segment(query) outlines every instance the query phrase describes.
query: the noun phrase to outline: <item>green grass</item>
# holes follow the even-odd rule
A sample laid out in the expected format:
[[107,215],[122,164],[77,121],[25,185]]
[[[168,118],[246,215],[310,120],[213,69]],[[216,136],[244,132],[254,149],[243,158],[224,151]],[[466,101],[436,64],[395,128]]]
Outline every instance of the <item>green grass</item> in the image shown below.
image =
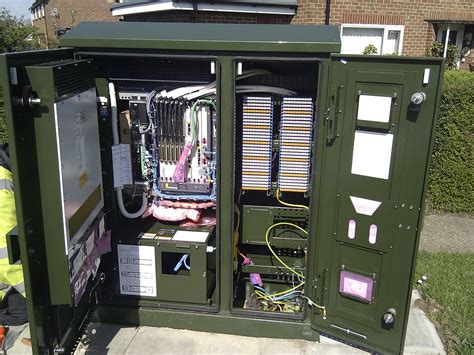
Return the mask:
[[474,352],[474,254],[465,254],[441,252],[436,253],[426,252],[419,252],[416,274],[418,280],[423,274],[429,278],[422,286],[417,286],[426,302],[426,311],[429,317],[438,323],[437,327],[442,337],[448,353],[470,354]]

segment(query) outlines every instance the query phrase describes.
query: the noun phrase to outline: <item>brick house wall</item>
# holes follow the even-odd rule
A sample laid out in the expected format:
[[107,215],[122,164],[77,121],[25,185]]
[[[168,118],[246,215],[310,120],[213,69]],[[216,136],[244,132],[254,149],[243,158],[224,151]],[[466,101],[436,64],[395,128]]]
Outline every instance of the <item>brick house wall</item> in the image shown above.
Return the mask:
[[[331,10],[330,23],[338,25],[345,24],[370,24],[393,25],[404,25],[403,54],[411,56],[424,56],[436,38],[437,26],[427,20],[435,21],[440,20],[458,22],[474,21],[474,1],[470,0],[331,0]],[[298,12],[291,22],[295,24],[305,24],[324,23],[325,0],[298,0]],[[461,66],[466,68],[470,64],[474,64],[474,54],[471,54]],[[465,32],[472,30],[472,26],[466,26]],[[469,44],[473,48],[474,40]]]
[[283,15],[254,14],[246,13],[214,12],[198,11],[200,12],[186,11],[176,11],[172,11],[127,15],[125,18],[126,21],[153,22],[188,22],[211,23],[230,23],[253,24],[287,24],[291,23],[291,16]]
[[33,21],[33,25],[37,27],[43,33],[47,33],[49,41],[53,44],[57,39],[57,30],[66,29],[70,28],[83,21],[116,21],[120,20],[111,15],[110,9],[110,5],[116,2],[114,0],[48,0],[43,1],[44,11],[44,15]]
[[[474,0],[331,0],[330,24],[336,25],[349,24],[399,25],[404,26],[404,32],[402,48],[402,55],[417,56],[424,56],[436,38],[437,26],[435,22],[449,20],[456,22],[470,22],[474,25]],[[172,11],[126,15],[123,20],[128,21],[184,22],[247,23],[286,24],[324,24],[325,18],[326,0],[299,0],[296,16],[235,13],[221,12],[222,13],[212,12]],[[461,67],[468,68],[469,64],[474,65],[474,53],[467,57]],[[466,25],[465,30],[474,32],[473,26]],[[470,44],[472,49],[474,45],[474,37]]]
[[[474,13],[474,1],[468,0],[332,0],[330,24],[382,24],[401,25],[405,26],[403,46],[403,54],[416,56],[425,54],[427,48],[435,39],[434,26],[425,20],[435,18],[436,13],[442,13],[442,19],[456,19],[467,13]],[[325,1],[317,0],[299,0],[298,11],[292,22],[301,24],[324,23]],[[454,8],[458,12],[452,12]]]

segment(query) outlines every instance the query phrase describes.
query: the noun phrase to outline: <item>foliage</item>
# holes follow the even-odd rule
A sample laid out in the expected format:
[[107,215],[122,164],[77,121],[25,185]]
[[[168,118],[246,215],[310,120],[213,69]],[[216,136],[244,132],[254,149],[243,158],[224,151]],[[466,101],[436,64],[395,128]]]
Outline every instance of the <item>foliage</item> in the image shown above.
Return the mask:
[[[452,70],[453,69],[457,69],[456,62],[459,54],[456,46],[450,43],[447,48],[446,59],[446,69]],[[427,51],[427,56],[434,57],[443,57],[444,53],[444,45],[440,42],[434,42],[431,47]]]
[[473,214],[474,210],[474,97],[474,73],[453,71],[449,71],[445,74],[439,114],[429,179],[428,202],[429,207],[439,211]]
[[378,54],[378,50],[376,46],[372,44],[369,44],[369,45],[365,47],[362,53],[364,55],[369,55]]
[[4,8],[0,8],[0,53],[20,51],[30,50],[40,48],[43,36],[39,33],[38,29],[31,25],[26,24],[22,18],[18,18],[12,15],[9,11]]
[[436,253],[420,252],[418,256],[416,279],[420,279],[423,274],[429,278],[419,289],[427,305],[427,315],[438,323],[438,331],[442,337],[448,354],[472,354],[474,350],[474,300],[473,296],[474,292],[474,254],[464,254],[441,252]]

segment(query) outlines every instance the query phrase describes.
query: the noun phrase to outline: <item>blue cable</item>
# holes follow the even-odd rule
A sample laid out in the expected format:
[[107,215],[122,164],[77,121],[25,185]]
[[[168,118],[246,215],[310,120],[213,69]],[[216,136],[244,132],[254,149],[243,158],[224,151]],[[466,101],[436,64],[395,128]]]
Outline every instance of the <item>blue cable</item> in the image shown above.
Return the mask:
[[188,270],[190,270],[190,268],[187,264],[186,262],[188,257],[189,257],[189,254],[184,254],[175,266],[173,270],[175,272],[177,272],[181,267],[184,263],[184,265]]
[[183,258],[183,263],[185,267],[189,270],[190,270],[190,266],[187,264],[187,260],[189,256],[189,254],[186,254],[184,260]]

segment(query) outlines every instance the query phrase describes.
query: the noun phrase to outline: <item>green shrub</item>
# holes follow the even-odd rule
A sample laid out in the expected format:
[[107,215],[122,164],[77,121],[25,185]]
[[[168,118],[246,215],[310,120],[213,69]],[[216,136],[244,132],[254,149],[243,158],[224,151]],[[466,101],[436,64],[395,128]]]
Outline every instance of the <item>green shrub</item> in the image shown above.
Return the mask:
[[[445,66],[447,70],[457,69],[456,61],[458,57],[458,50],[456,46],[452,44],[448,44],[446,58]],[[443,57],[444,53],[444,45],[440,42],[434,42],[431,47],[427,50],[426,55],[432,57]]]
[[378,53],[378,50],[376,46],[372,44],[369,44],[369,45],[365,47],[362,53],[364,55],[373,55]]
[[474,124],[474,73],[451,71],[445,72],[438,122],[435,139],[435,143],[429,180],[428,203],[429,207],[438,211],[474,214],[474,208]]

